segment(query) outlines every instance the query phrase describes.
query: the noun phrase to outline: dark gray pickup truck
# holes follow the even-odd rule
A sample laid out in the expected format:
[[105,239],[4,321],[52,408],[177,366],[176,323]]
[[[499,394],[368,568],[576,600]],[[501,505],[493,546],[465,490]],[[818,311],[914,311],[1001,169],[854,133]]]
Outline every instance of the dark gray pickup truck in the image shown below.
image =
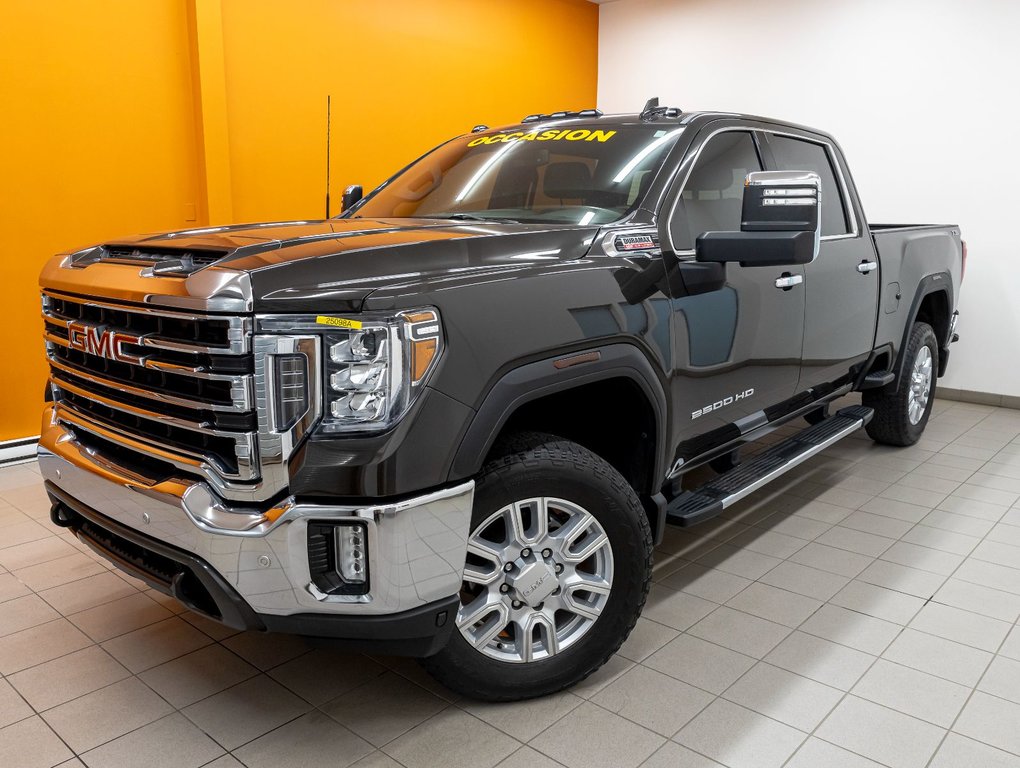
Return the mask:
[[[686,526],[705,520],[862,426],[877,442],[909,446],[923,434],[955,332],[965,250],[956,226],[868,225],[840,147],[823,132],[768,119],[722,113],[688,113],[650,103],[640,114],[605,116],[594,110],[529,116],[521,124],[458,136],[418,159],[365,197],[353,186],[337,219],[210,228],[117,240],[53,258],[40,275],[50,384],[38,455],[53,504],[52,518],[129,573],[231,627],[328,638],[362,649],[418,656],[447,686],[475,697],[506,701],[556,691],[589,675],[616,651],[638,619],[649,587],[653,548],[667,524]],[[741,463],[741,446],[801,417],[802,431]],[[830,413],[829,402],[859,390],[862,404]]]

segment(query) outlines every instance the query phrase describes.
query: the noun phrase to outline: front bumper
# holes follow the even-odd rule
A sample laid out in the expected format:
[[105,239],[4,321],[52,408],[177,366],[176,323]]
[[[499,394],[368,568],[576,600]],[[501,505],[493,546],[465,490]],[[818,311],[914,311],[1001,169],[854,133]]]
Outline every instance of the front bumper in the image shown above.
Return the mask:
[[[82,446],[65,428],[47,418],[39,446],[39,464],[54,505],[54,522],[72,528],[81,539],[121,567],[190,606],[232,626],[357,640],[419,638],[424,627],[444,639],[453,623],[464,565],[474,486],[472,481],[417,497],[394,502],[353,505],[310,504],[288,499],[267,510],[230,508],[199,480],[178,478],[152,482]],[[325,595],[311,580],[307,549],[308,521],[357,520],[366,526],[370,581],[364,595]],[[415,654],[411,647],[398,652]]]

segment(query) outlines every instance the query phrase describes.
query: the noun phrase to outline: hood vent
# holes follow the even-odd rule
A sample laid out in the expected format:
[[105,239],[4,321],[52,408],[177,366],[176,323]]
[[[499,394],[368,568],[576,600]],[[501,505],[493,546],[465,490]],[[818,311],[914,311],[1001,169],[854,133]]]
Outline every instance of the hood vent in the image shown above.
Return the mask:
[[161,275],[187,275],[223,259],[230,251],[224,250],[200,249],[173,249],[161,247],[142,247],[115,245],[108,245],[90,249],[75,255],[72,259],[73,266],[82,267],[99,262],[110,262],[141,265],[149,268],[148,273]]

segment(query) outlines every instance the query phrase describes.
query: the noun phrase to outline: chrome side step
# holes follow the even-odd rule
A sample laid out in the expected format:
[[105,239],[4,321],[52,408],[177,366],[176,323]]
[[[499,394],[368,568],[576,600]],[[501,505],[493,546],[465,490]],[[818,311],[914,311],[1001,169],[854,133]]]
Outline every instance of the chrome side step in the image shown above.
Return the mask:
[[874,413],[873,409],[862,406],[851,406],[840,410],[834,415],[774,446],[747,462],[715,478],[701,487],[683,493],[667,503],[667,523],[687,527],[715,516],[731,505],[870,422]]

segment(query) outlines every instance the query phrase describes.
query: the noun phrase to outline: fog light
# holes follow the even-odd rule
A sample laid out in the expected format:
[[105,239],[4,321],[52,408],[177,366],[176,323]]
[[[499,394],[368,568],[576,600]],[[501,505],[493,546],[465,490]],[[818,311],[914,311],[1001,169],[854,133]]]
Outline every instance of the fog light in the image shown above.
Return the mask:
[[340,575],[346,582],[354,584],[361,584],[365,582],[367,573],[366,556],[366,543],[364,527],[359,525],[338,525],[335,530],[335,535],[338,558],[338,568]]
[[369,566],[367,528],[363,522],[308,522],[307,537],[309,571],[312,582],[322,592],[329,595],[351,595],[368,593]]

